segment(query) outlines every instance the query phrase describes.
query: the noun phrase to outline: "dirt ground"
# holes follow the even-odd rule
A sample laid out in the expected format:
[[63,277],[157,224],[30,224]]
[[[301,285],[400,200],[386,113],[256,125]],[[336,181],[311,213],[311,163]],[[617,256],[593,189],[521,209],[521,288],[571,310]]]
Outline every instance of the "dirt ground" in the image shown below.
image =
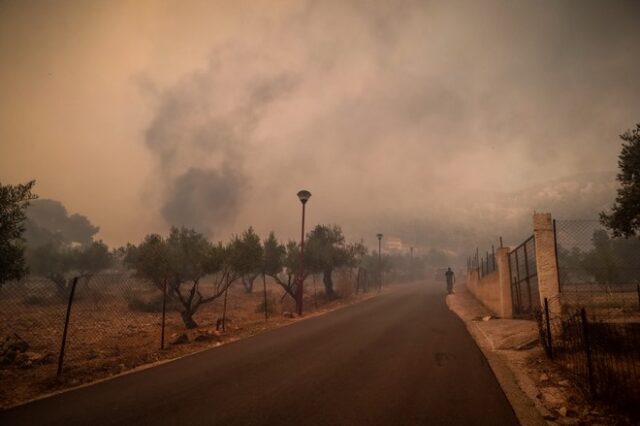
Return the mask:
[[[66,308],[66,303],[49,302],[51,294],[34,302],[33,293],[43,294],[32,289],[29,295],[23,291],[5,292],[0,296],[0,342],[7,337],[16,335],[28,344],[28,349],[13,363],[0,366],[0,408],[8,408],[51,393],[114,376],[139,367],[176,358],[244,338],[301,320],[290,313],[296,309],[293,302],[275,282],[267,281],[268,318],[265,322],[263,306],[263,281],[258,279],[252,293],[246,293],[241,284],[233,285],[228,292],[226,330],[216,330],[216,323],[223,315],[224,297],[202,306],[194,317],[198,324],[197,328],[187,331],[177,310],[171,309],[167,312],[164,350],[160,350],[161,312],[142,312],[136,308],[132,309],[132,301],[152,301],[158,299],[160,293],[156,289],[132,281],[112,283],[95,282],[83,287],[79,286],[71,313],[62,377],[56,376]],[[321,281],[309,279],[305,286],[304,319],[376,296],[378,291],[355,294],[351,277],[338,273],[334,284],[340,296],[332,300],[325,299]]]

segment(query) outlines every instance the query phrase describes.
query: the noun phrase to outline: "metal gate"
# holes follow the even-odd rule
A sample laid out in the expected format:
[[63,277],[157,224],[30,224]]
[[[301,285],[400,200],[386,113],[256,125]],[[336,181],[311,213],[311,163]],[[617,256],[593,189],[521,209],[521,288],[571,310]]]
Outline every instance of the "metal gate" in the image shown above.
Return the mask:
[[535,257],[535,241],[533,235],[509,253],[510,278],[513,309],[514,316],[519,317],[528,317],[533,316],[536,310],[540,308],[540,302],[537,273],[537,267]]

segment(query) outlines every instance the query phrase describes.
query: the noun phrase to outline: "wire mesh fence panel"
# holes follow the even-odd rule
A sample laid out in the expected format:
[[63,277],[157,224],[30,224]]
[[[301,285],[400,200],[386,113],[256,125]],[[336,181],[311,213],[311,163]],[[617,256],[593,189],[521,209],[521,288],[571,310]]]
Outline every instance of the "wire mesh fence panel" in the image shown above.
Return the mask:
[[572,376],[591,397],[605,401],[640,419],[640,408],[637,403],[640,399],[640,322],[625,322],[613,319],[594,319],[584,307],[579,310],[566,311],[561,315],[547,318],[548,312],[543,310],[538,313],[541,341],[549,355]]
[[592,317],[627,317],[640,319],[640,240],[636,238],[614,238],[595,220],[557,220],[555,224],[560,289],[563,297],[563,305],[570,308],[588,307]]
[[150,356],[159,349],[161,328],[162,292],[152,284],[134,278],[128,274],[103,274],[79,278],[71,307],[64,365],[65,372],[70,374],[77,370],[101,368],[107,370],[122,370],[149,360]]
[[0,368],[11,369],[33,367],[37,366],[55,371],[55,365],[59,351],[67,303],[66,294],[53,281],[43,278],[29,277],[23,280],[5,283],[0,289]]

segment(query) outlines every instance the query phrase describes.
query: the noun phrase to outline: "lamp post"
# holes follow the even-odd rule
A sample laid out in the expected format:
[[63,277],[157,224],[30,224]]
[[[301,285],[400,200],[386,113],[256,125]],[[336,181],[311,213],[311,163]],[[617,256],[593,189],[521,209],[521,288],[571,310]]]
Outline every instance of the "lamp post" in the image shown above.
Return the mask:
[[382,233],[378,233],[377,236],[379,243],[379,290],[380,292],[382,285],[382,275],[381,256],[381,241],[383,237],[383,235]]
[[296,290],[297,305],[298,311],[298,315],[302,315],[303,309],[303,293],[304,271],[304,244],[305,212],[306,204],[311,196],[310,192],[306,190],[302,190],[296,193],[302,204],[302,219],[301,236],[300,259],[300,270],[298,280],[298,286]]

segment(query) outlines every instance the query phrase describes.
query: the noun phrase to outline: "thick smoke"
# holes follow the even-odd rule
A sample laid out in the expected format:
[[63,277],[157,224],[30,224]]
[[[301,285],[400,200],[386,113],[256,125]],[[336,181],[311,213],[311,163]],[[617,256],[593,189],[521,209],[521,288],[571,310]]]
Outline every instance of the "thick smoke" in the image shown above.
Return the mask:
[[310,221],[341,224],[349,235],[374,244],[377,231],[423,249],[441,248],[463,255],[475,246],[496,243],[500,235],[515,244],[530,231],[532,211],[551,211],[559,217],[593,217],[613,199],[613,175],[599,172],[615,169],[616,135],[632,124],[630,112],[640,104],[630,93],[640,85],[630,77],[637,60],[625,55],[638,33],[624,6],[603,17],[596,2],[577,14],[571,7],[507,6],[497,1],[486,6],[407,2],[404,8],[383,2],[374,6],[357,2],[318,2],[278,19],[278,26],[260,22],[253,31],[239,32],[226,44],[215,46],[206,67],[158,94],[157,113],[147,133],[146,143],[159,160],[158,178],[166,194],[161,210],[168,224],[192,226],[208,233],[254,225],[262,233],[274,228],[279,235],[291,236],[297,227],[295,192],[304,187],[314,194],[309,206]]
[[209,235],[215,231],[214,226],[230,222],[239,207],[240,197],[245,185],[245,177],[239,175],[233,170],[223,167],[222,170],[202,169],[193,168],[178,176],[174,181],[170,190],[171,197],[166,200],[162,212],[163,216],[170,224],[192,226]]
[[160,210],[168,225],[191,227],[210,236],[215,232],[232,224],[245,198],[245,194],[251,183],[245,168],[247,155],[254,138],[254,131],[268,105],[284,95],[293,87],[294,81],[290,75],[276,71],[266,74],[253,74],[234,75],[235,70],[224,67],[225,62],[236,63],[246,52],[244,46],[234,46],[215,50],[207,69],[192,74],[173,87],[157,95],[159,103],[156,115],[146,133],[146,145],[158,158],[157,179],[166,193]]
[[27,216],[25,238],[29,247],[36,247],[50,243],[75,244],[88,245],[92,243],[95,235],[99,232],[99,227],[93,225],[86,216],[78,214],[69,214],[63,204],[58,201],[49,199],[39,199],[31,202],[26,212]]

